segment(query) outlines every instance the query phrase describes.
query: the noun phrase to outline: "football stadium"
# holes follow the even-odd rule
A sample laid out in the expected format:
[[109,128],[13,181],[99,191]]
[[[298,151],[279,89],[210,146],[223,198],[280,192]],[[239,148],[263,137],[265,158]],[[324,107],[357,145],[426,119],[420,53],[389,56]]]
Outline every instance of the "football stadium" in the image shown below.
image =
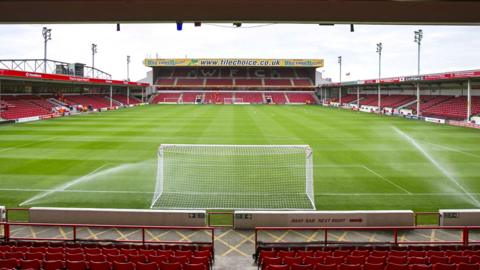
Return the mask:
[[[133,62],[127,57],[127,79],[121,79],[95,66],[96,44],[91,44],[92,65],[66,60],[52,60],[47,57],[47,46],[52,38],[52,28],[36,27],[41,30],[45,58],[0,59],[0,270],[259,270],[480,270],[480,69],[447,69],[436,73],[420,72],[421,47],[424,34],[421,28],[411,33],[418,50],[418,69],[407,75],[381,76],[383,43],[377,43],[378,78],[350,79],[350,72],[342,71],[343,57],[335,56],[336,63],[320,57],[291,58],[199,57],[172,58],[147,55],[142,61]],[[167,4],[154,17],[149,10],[162,8],[158,3],[131,0],[120,4],[109,14],[91,10],[90,1],[76,1],[70,4],[46,0],[34,10],[24,2],[0,1],[1,24],[113,22],[119,32],[125,24],[151,21],[174,24],[179,32],[187,22],[199,27],[210,22],[233,23],[233,29],[257,22],[319,24],[323,27],[332,23],[347,24],[353,33],[358,23],[478,25],[480,19],[474,11],[480,4],[473,1],[319,1],[315,3],[286,1],[271,10],[260,4],[256,8],[236,2],[216,4],[234,11],[221,14],[202,5],[184,8],[185,0]],[[130,80],[130,68],[148,70],[145,80]],[[339,79],[326,79],[328,65],[339,69]],[[312,12],[312,7],[335,13],[329,15]],[[98,8],[109,6],[109,1],[97,1]],[[432,10],[431,16],[423,16],[426,9]],[[294,6],[298,12],[288,12]]]

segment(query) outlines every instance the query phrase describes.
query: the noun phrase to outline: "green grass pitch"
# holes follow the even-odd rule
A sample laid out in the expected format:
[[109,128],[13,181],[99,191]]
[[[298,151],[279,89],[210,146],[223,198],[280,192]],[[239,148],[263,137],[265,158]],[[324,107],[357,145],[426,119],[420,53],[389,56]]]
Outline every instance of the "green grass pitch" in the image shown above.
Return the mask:
[[[140,208],[149,208],[154,190],[158,146],[163,143],[178,144],[309,144],[314,152],[314,184],[316,208],[323,210],[411,209],[417,211],[434,211],[441,208],[479,208],[475,200],[480,200],[480,130],[445,126],[397,118],[311,106],[277,106],[154,105],[29,123],[0,126],[0,205],[15,207],[21,204],[25,207],[41,206]],[[395,128],[412,138],[424,151],[423,153],[398,132]],[[424,154],[429,155],[442,169],[435,166]],[[443,172],[448,172],[450,179]]]

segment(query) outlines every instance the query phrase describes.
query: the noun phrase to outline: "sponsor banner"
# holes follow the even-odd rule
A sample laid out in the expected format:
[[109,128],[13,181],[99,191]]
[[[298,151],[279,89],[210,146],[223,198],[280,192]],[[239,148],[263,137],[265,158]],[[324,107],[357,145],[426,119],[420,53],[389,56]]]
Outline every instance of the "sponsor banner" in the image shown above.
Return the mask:
[[93,78],[89,78],[73,76],[56,74],[51,74],[31,72],[20,71],[14,70],[8,70],[0,69],[0,77],[14,77],[26,79],[49,80],[65,82],[73,82],[95,84],[121,85],[130,86],[145,86],[143,87],[149,86],[149,84],[133,82],[124,81],[116,80],[110,80]]
[[323,67],[324,63],[323,59],[242,59],[240,58],[212,59],[201,58],[197,59],[194,58],[190,59],[144,59],[144,65],[150,67],[174,67],[178,66],[183,67],[187,66],[196,67],[271,67]]
[[480,226],[480,210],[476,209],[453,209],[443,210],[439,210],[440,218],[440,226]]
[[466,122],[462,121],[449,120],[448,123],[449,125],[462,127],[466,127],[480,129],[480,125],[473,123]]
[[20,118],[15,121],[18,123],[22,123],[35,121],[40,120],[40,117],[38,116],[33,116],[35,117],[30,117]]
[[236,229],[252,229],[256,227],[355,227],[378,226],[414,226],[414,215],[413,211],[407,210],[402,210],[398,211],[234,211],[234,225]]
[[427,122],[442,124],[445,124],[446,121],[443,119],[433,118],[429,117],[425,117],[424,120]]

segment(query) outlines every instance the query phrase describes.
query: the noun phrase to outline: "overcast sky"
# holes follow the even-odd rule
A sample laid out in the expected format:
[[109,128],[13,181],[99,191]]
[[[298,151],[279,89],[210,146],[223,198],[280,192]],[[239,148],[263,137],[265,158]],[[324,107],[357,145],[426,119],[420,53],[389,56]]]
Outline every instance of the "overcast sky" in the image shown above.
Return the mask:
[[[43,58],[43,39],[41,32],[43,26],[52,28],[52,39],[48,44],[48,58],[68,62],[80,62],[91,66],[91,43],[96,43],[98,47],[95,66],[100,69],[112,74],[114,79],[126,79],[126,56],[131,54],[132,60],[130,67],[132,80],[142,79],[148,70],[142,63],[144,57],[179,58],[187,57],[192,58],[210,57],[215,58],[325,58],[325,77],[330,77],[337,82],[339,75],[337,57],[343,55],[343,81],[350,80],[376,78],[378,73],[378,56],[376,52],[376,43],[383,42],[382,77],[416,74],[417,52],[413,31],[423,28],[424,34],[422,49],[422,73],[429,73],[480,68],[480,26],[383,26],[355,25],[355,32],[351,33],[348,25],[325,26],[311,25],[291,25],[281,24],[260,26],[245,24],[240,28],[233,28],[228,25],[215,25],[205,24],[196,28],[191,24],[185,24],[183,31],[177,31],[174,24],[122,24],[120,33],[116,31],[116,26],[112,24],[88,25],[0,25],[0,59],[25,58]],[[344,76],[348,71],[352,75]]]

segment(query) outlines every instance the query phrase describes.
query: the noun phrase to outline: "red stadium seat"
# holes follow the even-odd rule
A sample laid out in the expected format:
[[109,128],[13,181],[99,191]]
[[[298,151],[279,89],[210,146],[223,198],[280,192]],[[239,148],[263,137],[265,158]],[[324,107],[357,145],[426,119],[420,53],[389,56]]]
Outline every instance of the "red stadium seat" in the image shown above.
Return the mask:
[[267,266],[266,270],[290,270],[290,267],[287,265],[271,265]]
[[265,267],[272,264],[277,265],[283,264],[282,263],[282,259],[279,257],[264,257],[261,262],[260,265],[261,268],[263,269],[267,268]]
[[46,253],[45,258],[45,260],[53,261],[57,260],[64,261],[65,259],[65,255],[62,253]]
[[18,267],[18,260],[14,258],[9,258],[11,259],[4,259],[0,260],[0,268],[10,268],[10,269]]
[[179,257],[184,256],[188,258],[189,257],[193,256],[193,251],[186,251],[178,250],[174,252],[175,256]]
[[120,253],[118,249],[114,248],[105,248],[102,250],[102,254],[107,256],[110,255],[119,255]]
[[422,264],[414,264],[410,265],[410,270],[432,270],[432,265]]
[[333,264],[317,264],[314,266],[314,270],[337,270],[337,265]]
[[28,260],[43,260],[45,255],[43,254],[45,253],[31,253],[27,252],[26,254],[25,252],[25,259]]
[[86,256],[86,260],[92,262],[106,262],[107,260],[106,261],[106,256],[101,254],[87,254]]
[[[47,248],[45,247],[31,247],[29,251],[31,253],[45,253],[47,252]],[[1,252],[1,248],[0,250]]]
[[464,263],[461,263],[457,264],[457,270],[479,270],[480,265],[478,264],[470,264]]
[[43,261],[42,265],[44,270],[57,270],[64,269],[65,267],[65,263],[62,261]]
[[351,256],[360,256],[367,257],[370,253],[370,251],[368,250],[354,250],[351,252]]
[[366,258],[366,262],[369,263],[376,264],[380,264],[378,263],[384,264],[386,260],[386,257],[378,256],[370,256]]
[[105,262],[89,262],[89,269],[92,270],[111,270],[111,264],[109,262],[103,261]]
[[385,251],[375,250],[371,252],[370,256],[379,257],[386,257],[388,255],[388,251]]
[[193,264],[197,264],[199,263],[203,264],[207,266],[207,268],[211,268],[210,267],[211,260],[207,257],[205,256],[201,257],[193,256],[189,258],[189,263]]
[[68,254],[68,252],[65,256],[65,260],[74,261],[83,261],[87,258],[86,257],[84,254]]
[[296,264],[296,263],[291,265],[290,270],[311,270],[313,269],[313,265],[309,264],[301,265],[303,264]]
[[428,264],[429,262],[428,263],[428,258],[422,257],[409,257],[408,260],[408,264]]
[[359,264],[341,264],[338,266],[338,270],[362,270],[362,266]]
[[358,264],[363,265],[365,262],[366,258],[363,256],[347,256],[345,260],[346,263],[349,264]]
[[19,260],[17,259],[24,259],[24,253],[20,252],[7,252],[5,253],[4,254],[4,258],[7,259],[11,259],[11,258]]
[[[64,252],[67,254],[84,254],[83,249],[79,248],[65,248]],[[49,248],[48,251],[50,253],[63,253],[63,248]],[[51,251],[51,249],[56,249],[56,252]]]
[[200,264],[192,264],[188,263],[184,265],[183,266],[183,270],[207,270],[207,266],[203,264],[199,263]]
[[162,262],[166,262],[168,261],[168,257],[164,255],[160,255],[162,256],[149,256],[148,259],[149,262],[153,262],[159,264]]
[[470,263],[475,263],[480,264],[480,256],[476,255],[472,255],[474,256],[470,256]]
[[66,261],[66,268],[69,270],[86,270],[87,268],[87,263],[84,261]]
[[460,256],[454,255],[449,258],[449,262],[453,264],[464,263],[468,263],[470,262],[470,258],[466,256]]
[[66,250],[62,247],[50,247],[48,248],[47,249],[47,253],[64,253],[65,251]]
[[363,266],[364,270],[383,270],[384,268],[384,264],[382,263],[365,263]]
[[449,259],[448,257],[440,256],[442,257],[438,256],[431,256],[429,259],[429,263],[431,264],[435,264],[439,263],[443,264],[447,264],[449,263]]
[[285,264],[291,266],[293,264],[301,264],[303,262],[303,258],[301,257],[293,257],[287,256],[283,258],[283,264]]
[[151,256],[149,255],[155,256],[157,255],[157,251],[155,250],[139,250],[140,255],[142,255],[146,257]]
[[19,268],[22,269],[40,270],[41,268],[41,261],[39,260],[19,260]]
[[157,270],[158,268],[158,264],[154,262],[146,263],[145,263],[140,262],[136,263],[136,270]]
[[323,264],[324,262],[324,257],[314,257],[308,256],[304,258],[304,263],[306,264],[310,264],[314,265],[319,264]]
[[174,251],[172,250],[157,250],[157,256],[164,256],[162,255],[169,257],[169,256],[173,256],[174,255]]
[[400,264],[406,264],[407,262],[407,257],[405,256],[401,257],[393,256],[389,256],[387,259],[387,263]]
[[408,254],[409,257],[424,257],[426,256],[426,252],[424,251],[409,251]]
[[131,262],[113,262],[112,265],[112,269],[115,270],[135,270],[135,264]]
[[169,262],[173,263],[177,262],[183,265],[187,263],[188,263],[188,259],[190,259],[186,256],[170,256],[169,258]]
[[163,270],[182,270],[182,264],[177,262],[175,263],[161,262],[159,265],[160,269]]
[[131,262],[135,263],[138,262],[147,262],[147,258],[143,254],[141,255],[129,255],[128,257],[128,261]]
[[456,270],[456,267],[458,267],[454,264],[438,263],[432,264],[433,266],[433,270]]
[[106,257],[106,261],[113,263],[114,262],[125,262],[127,261],[127,257],[124,255],[107,255]]
[[385,267],[385,270],[409,270],[409,266],[406,264],[387,263]]
[[335,264],[337,265],[342,263],[346,260],[345,259],[344,257],[336,257],[332,256],[328,256],[326,257],[325,258],[325,264]]
[[84,253],[88,255],[89,254],[93,254],[91,255],[98,254],[102,254],[102,250],[98,248],[84,248]]

